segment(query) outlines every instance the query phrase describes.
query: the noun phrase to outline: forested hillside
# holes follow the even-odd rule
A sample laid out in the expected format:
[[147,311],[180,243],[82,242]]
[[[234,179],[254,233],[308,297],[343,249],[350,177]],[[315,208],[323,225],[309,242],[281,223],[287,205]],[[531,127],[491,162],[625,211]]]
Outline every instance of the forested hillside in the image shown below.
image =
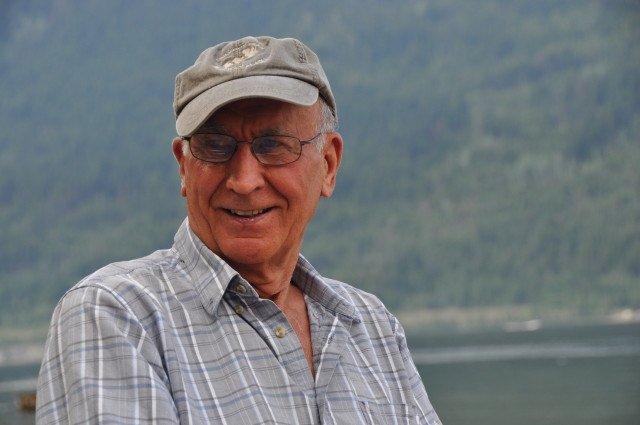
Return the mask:
[[305,240],[304,253],[324,273],[376,293],[396,310],[420,307],[518,305],[569,307],[588,315],[620,307],[640,308],[640,28],[640,4],[635,1],[516,1],[298,2],[48,1],[2,2],[0,18],[0,326],[46,322],[57,298],[83,275],[108,262],[139,256],[169,245],[184,212],[169,143],[174,134],[171,106],[174,76],[209,45],[250,34],[299,37],[319,53],[336,94],[346,148],[337,193],[322,204]]

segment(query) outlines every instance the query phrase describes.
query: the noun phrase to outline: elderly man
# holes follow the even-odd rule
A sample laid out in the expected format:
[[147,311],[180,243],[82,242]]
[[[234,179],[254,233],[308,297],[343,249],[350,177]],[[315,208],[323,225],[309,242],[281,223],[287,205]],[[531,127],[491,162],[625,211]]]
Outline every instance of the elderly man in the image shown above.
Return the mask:
[[336,127],[336,104],[327,79],[316,55],[299,40],[248,37],[207,49],[176,80],[174,104],[177,134],[171,146],[179,167],[182,196],[186,198],[188,216],[177,231],[173,247],[136,260],[110,264],[84,279],[66,293],[54,311],[38,385],[37,423],[47,423],[322,424],[440,424],[408,351],[402,327],[376,297],[339,281],[322,277],[300,253],[304,233],[320,198],[332,195],[342,154],[343,141]]

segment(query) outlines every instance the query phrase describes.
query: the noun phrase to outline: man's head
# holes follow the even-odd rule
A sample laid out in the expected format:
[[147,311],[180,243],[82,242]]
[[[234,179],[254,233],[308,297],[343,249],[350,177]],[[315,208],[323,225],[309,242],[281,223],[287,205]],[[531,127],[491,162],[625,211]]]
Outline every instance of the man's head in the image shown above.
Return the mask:
[[[311,85],[315,80],[304,81],[292,76],[281,77],[287,64],[278,59],[279,75],[263,74],[270,69],[265,65],[274,55],[268,48],[284,41],[274,39],[258,40],[263,50],[256,46],[256,39],[246,38],[238,42],[226,43],[221,46],[234,46],[232,50],[219,49],[229,66],[220,65],[208,67],[209,76],[203,70],[198,81],[209,80],[217,83],[184,104],[176,99],[177,128],[179,136],[173,140],[173,152],[178,162],[182,181],[182,195],[186,197],[191,228],[208,247],[238,269],[266,265],[275,267],[297,256],[307,224],[313,215],[320,197],[332,195],[342,152],[342,138],[335,130],[335,103],[328,84]],[[289,39],[295,61],[315,55],[298,41]],[[216,73],[238,66],[234,79],[222,81]],[[176,96],[190,90],[190,87],[176,88]],[[226,90],[225,84],[233,84],[232,91]],[[189,114],[188,119],[180,120],[183,113]],[[283,85],[289,88],[281,97]],[[322,69],[318,63],[308,67]],[[263,70],[254,70],[253,66],[262,66]],[[316,69],[314,75],[325,74]]]

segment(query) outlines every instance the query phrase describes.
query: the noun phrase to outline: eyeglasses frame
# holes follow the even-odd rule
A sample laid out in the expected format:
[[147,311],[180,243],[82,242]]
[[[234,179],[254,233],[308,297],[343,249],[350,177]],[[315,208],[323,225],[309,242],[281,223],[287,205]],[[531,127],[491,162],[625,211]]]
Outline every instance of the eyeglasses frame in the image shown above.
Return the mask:
[[[267,166],[281,166],[290,164],[297,161],[302,156],[302,148],[306,145],[311,143],[321,135],[326,134],[326,132],[321,131],[311,138],[303,141],[295,136],[281,134],[273,136],[283,136],[292,138],[298,140],[300,144],[300,151],[294,160],[280,164],[267,164],[261,161],[255,153],[253,144],[258,138],[268,137],[268,135],[258,136],[254,137],[251,141],[239,140],[235,139],[234,137],[227,134],[221,133],[208,132],[196,133],[190,136],[181,136],[180,138],[188,143],[190,152],[193,157],[204,162],[214,164],[223,164],[231,160],[237,151],[238,147],[241,143],[248,143],[250,146],[250,150],[254,158],[261,164]],[[204,134],[219,135],[231,138],[236,142],[232,153],[229,158],[223,161],[211,161],[199,158],[192,150],[190,141],[191,137],[196,134]]]

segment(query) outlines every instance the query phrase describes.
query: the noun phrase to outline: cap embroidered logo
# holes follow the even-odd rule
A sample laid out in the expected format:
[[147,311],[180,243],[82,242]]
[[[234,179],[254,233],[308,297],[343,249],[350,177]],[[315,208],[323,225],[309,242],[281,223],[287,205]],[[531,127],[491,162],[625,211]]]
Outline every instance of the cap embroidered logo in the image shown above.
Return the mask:
[[262,45],[255,43],[251,43],[234,49],[230,52],[222,57],[221,56],[222,64],[223,69],[230,69],[240,67],[242,66],[242,64],[254,56],[260,51],[264,50],[264,47]]

